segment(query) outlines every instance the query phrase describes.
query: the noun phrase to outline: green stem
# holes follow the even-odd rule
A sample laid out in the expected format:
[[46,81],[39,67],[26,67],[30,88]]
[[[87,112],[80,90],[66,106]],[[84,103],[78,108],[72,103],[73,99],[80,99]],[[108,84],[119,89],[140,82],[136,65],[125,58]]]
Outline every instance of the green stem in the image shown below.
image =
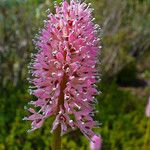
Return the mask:
[[60,125],[54,130],[53,135],[52,146],[52,150],[61,150],[61,134],[60,136],[61,132],[61,126]]
[[147,126],[145,138],[144,145],[144,150],[147,150],[147,146],[149,138],[148,140],[150,132],[150,119],[148,118]]

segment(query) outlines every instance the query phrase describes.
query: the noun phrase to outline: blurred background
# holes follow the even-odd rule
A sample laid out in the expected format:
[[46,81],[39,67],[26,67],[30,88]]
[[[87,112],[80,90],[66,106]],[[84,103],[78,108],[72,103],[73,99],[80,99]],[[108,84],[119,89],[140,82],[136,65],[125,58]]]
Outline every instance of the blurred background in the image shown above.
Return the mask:
[[[101,122],[101,128],[95,130],[97,133],[101,134],[103,141],[103,150],[141,150],[144,144],[147,120],[148,120],[145,116],[145,109],[150,91],[150,0],[86,0],[86,2],[91,2],[95,10],[94,11],[95,23],[99,24],[102,28],[102,44],[103,46],[100,57],[101,63],[99,65],[102,81],[98,84],[99,88],[103,93],[97,96],[98,100],[97,108],[99,111],[95,118]],[[28,114],[24,109],[24,105],[32,99],[28,92],[28,87],[29,85],[26,79],[28,76],[28,67],[31,57],[31,53],[35,52],[32,40],[37,32],[39,27],[43,27],[43,20],[46,19],[46,15],[45,10],[49,8],[54,12],[53,1],[51,0],[0,0],[0,150],[47,150],[51,149],[51,136],[50,132],[51,124],[51,119],[47,120],[41,129],[29,134],[25,131],[30,128],[30,122],[22,121],[22,118]],[[74,131],[67,135],[63,136],[62,142],[63,150],[88,150],[89,144],[88,140],[78,131]],[[147,142],[147,150],[150,148],[150,144]]]

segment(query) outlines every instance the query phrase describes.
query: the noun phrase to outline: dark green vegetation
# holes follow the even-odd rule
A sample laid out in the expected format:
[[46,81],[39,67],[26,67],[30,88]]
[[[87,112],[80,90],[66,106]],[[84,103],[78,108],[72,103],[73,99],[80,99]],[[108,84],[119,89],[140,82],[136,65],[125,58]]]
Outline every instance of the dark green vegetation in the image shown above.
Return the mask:
[[[88,0],[95,9],[94,16],[96,18],[96,22],[102,26],[102,32],[103,50],[100,57],[102,63],[101,67],[102,81],[99,85],[102,93],[98,98],[99,103],[97,106],[99,113],[95,117],[102,123],[101,127],[102,128],[95,130],[103,136],[103,150],[141,150],[143,146],[147,119],[145,116],[145,107],[148,99],[150,83],[150,12],[150,0],[145,0]],[[22,119],[27,113],[23,108],[32,97],[28,93],[28,83],[26,79],[28,76],[28,71],[27,67],[30,61],[30,54],[35,51],[32,44],[32,40],[38,31],[38,27],[43,27],[43,19],[45,19],[45,10],[50,7],[52,12],[54,10],[52,0],[1,0],[0,3],[0,150],[8,149],[9,150],[41,150],[43,149],[48,150],[51,146],[51,136],[50,132],[51,122],[51,118],[47,120],[42,128],[30,134],[26,133],[26,131],[30,126],[29,122],[22,121]],[[88,150],[88,142],[82,134],[78,131],[74,131],[69,134],[64,136],[62,140],[63,150]]]

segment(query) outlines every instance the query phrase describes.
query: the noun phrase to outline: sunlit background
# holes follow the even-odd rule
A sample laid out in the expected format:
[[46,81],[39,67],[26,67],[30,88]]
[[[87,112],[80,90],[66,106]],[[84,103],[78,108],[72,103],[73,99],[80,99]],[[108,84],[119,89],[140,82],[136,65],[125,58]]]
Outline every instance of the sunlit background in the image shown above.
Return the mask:
[[[94,10],[95,23],[99,24],[102,28],[101,33],[101,45],[103,46],[100,57],[101,63],[98,67],[101,73],[101,81],[98,85],[102,93],[97,97],[98,101],[97,108],[98,112],[95,118],[101,122],[101,128],[94,130],[99,134],[101,134],[103,140],[102,147],[103,150],[141,150],[144,145],[148,117],[145,116],[145,109],[150,91],[150,0],[85,0],[91,3]],[[51,127],[51,119],[47,120],[41,129],[39,129],[29,134],[25,131],[30,128],[30,122],[22,121],[22,119],[27,113],[24,109],[24,107],[33,97],[29,95],[28,90],[29,85],[26,78],[28,78],[28,66],[31,58],[31,54],[36,51],[32,43],[32,40],[38,31],[39,27],[43,27],[43,20],[46,19],[46,9],[50,8],[50,10],[54,13],[53,0],[0,0],[0,150],[51,150],[51,135],[50,131]],[[63,136],[62,143],[63,150],[89,150],[89,141],[77,130]],[[149,138],[149,142],[144,150],[149,150],[150,146],[150,136]]]

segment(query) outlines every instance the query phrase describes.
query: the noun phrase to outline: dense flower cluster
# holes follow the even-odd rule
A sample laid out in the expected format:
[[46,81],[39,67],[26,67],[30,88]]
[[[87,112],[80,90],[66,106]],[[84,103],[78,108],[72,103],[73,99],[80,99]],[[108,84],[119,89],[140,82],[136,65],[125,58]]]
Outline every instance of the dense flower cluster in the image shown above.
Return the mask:
[[89,7],[90,5],[73,0],[71,0],[70,3],[63,1],[61,6],[56,6],[56,14],[54,15],[50,13],[48,15],[48,20],[45,21],[45,27],[41,31],[35,43],[37,48],[39,49],[37,54],[33,57],[33,63],[31,64],[32,70],[31,69],[32,78],[30,80],[34,86],[31,88],[30,93],[37,97],[37,101],[32,101],[29,103],[38,108],[35,109],[31,108],[28,109],[31,114],[29,117],[25,117],[24,120],[32,120],[32,127],[30,131],[34,130],[41,127],[45,119],[51,116],[56,116],[52,126],[52,132],[61,124],[61,133],[62,135],[70,128],[74,129],[79,128],[84,135],[90,140],[94,135],[93,128],[97,126],[97,122],[93,120],[92,116],[94,113],[94,107],[95,99],[94,95],[98,92],[95,87],[97,70],[96,69],[96,58],[99,49],[98,44],[99,39],[96,34],[99,27],[98,25],[94,25],[92,16],[91,14],[93,10]]

